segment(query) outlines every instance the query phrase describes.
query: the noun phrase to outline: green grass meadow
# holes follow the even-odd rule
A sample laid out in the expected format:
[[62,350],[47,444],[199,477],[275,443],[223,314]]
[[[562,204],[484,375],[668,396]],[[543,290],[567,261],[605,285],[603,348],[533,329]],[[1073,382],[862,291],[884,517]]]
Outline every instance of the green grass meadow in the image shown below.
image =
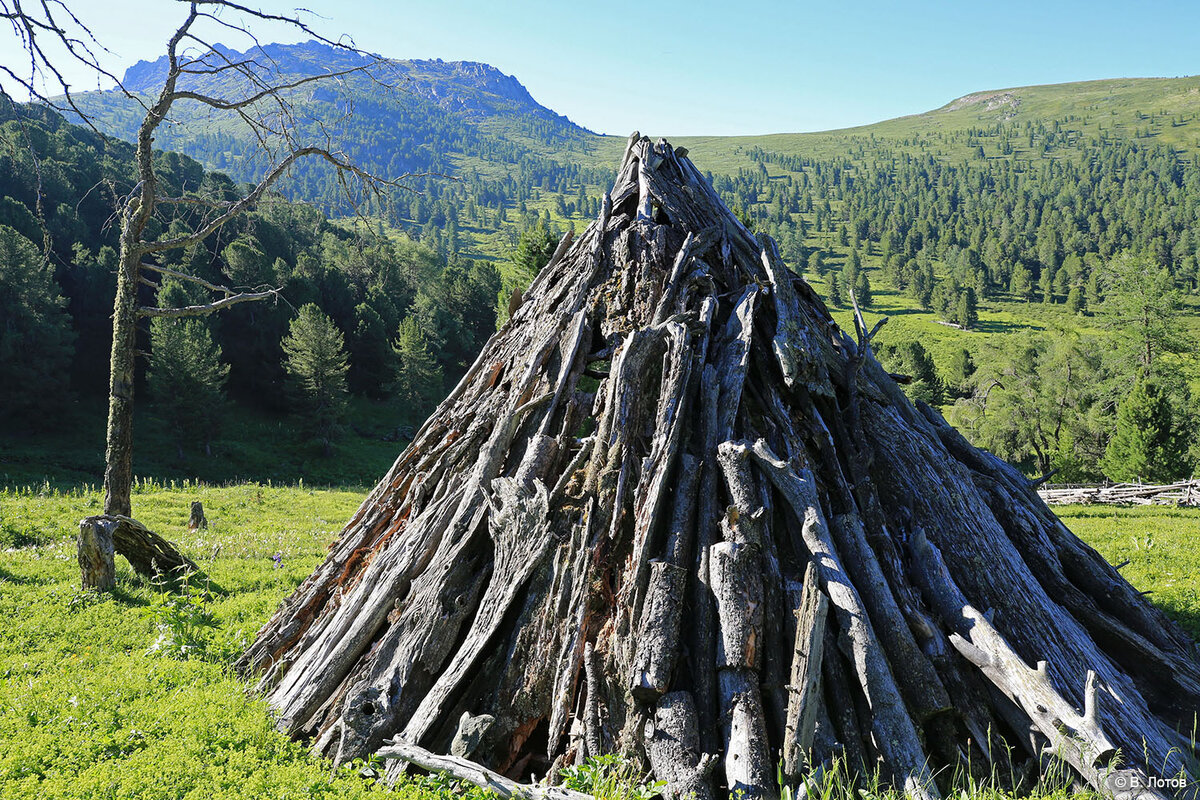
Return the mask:
[[[99,512],[101,499],[95,490],[58,491],[49,487],[0,491],[0,714],[0,798],[357,798],[388,791],[363,776],[363,764],[335,771],[274,729],[266,707],[228,667],[283,598],[319,563],[331,541],[365,497],[364,489],[316,489],[245,484],[227,486],[139,483],[134,496],[135,516],[177,543],[196,560],[208,579],[195,582],[190,592],[169,594],[135,574],[118,558],[118,590],[110,597],[81,593],[74,541],[78,519]],[[1193,633],[1200,636],[1200,595],[1193,577],[1200,568],[1200,509],[1071,507],[1060,511],[1067,524],[1112,561],[1131,560],[1123,574]],[[402,783],[392,791],[419,800],[462,792],[444,780]],[[195,533],[185,529],[191,500],[202,500],[211,526]]]

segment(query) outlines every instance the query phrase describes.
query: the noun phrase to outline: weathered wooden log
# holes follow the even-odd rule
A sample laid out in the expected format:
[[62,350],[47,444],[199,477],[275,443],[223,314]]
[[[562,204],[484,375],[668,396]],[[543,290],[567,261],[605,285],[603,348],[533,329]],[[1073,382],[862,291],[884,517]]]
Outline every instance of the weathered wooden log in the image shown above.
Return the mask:
[[[952,790],[945,775],[1035,774],[1059,725],[1084,732],[1082,756],[1055,755],[1096,790],[1107,790],[1101,768],[1115,747],[1139,781],[1181,772],[1200,778],[1196,745],[1184,735],[1200,702],[1200,671],[1194,643],[1050,513],[1027,478],[968,443],[930,408],[912,405],[871,354],[872,326],[856,308],[854,339],[839,330],[813,290],[784,266],[773,241],[750,236],[683,151],[634,135],[595,221],[575,239],[565,238],[503,326],[351,520],[326,559],[270,619],[237,665],[265,694],[281,729],[340,761],[369,756],[400,730],[413,747],[466,753],[496,773],[550,775],[562,765],[614,750],[667,781],[672,795],[773,797],[778,752],[792,789],[810,767],[842,756],[855,770],[876,771],[914,799]],[[930,571],[934,549],[913,548],[919,530],[941,554],[945,572]],[[491,719],[476,735],[459,723]]]
[[779,796],[774,777],[774,760],[768,741],[757,671],[744,667],[732,666],[718,669],[718,681],[722,719],[722,736],[724,744],[724,762],[726,785],[731,796],[770,800]]
[[716,756],[703,752],[700,743],[697,712],[690,692],[676,691],[663,696],[657,702],[652,723],[646,730],[645,748],[655,775],[667,783],[666,796],[672,800],[686,800],[689,796],[701,800],[714,800],[710,776],[718,761]]
[[679,633],[686,583],[686,571],[681,567],[665,562],[654,562],[651,567],[646,603],[643,607],[637,642],[637,653],[631,688],[635,697],[644,702],[653,702],[667,691],[678,653]]
[[796,626],[789,689],[790,693],[782,758],[782,773],[789,785],[794,785],[800,778],[807,764],[807,759],[812,748],[820,696],[820,681],[828,598],[819,588],[815,565],[809,564],[805,572],[801,601],[795,610]]
[[891,668],[884,655],[861,597],[849,578],[834,545],[822,512],[811,473],[795,471],[774,456],[763,441],[752,446],[742,443],[739,448],[753,453],[756,462],[776,487],[802,524],[803,538],[814,558],[822,586],[850,640],[859,681],[872,709],[872,724],[878,745],[908,795],[916,798],[937,797],[937,791],[914,723],[903,703]]
[[[1003,693],[1017,703],[1048,741],[1053,755],[1067,762],[1093,786],[1107,786],[1106,778],[1117,767],[1118,749],[1101,728],[1097,715],[1097,681],[1095,671],[1087,671],[1084,689],[1084,708],[1082,714],[1054,687],[1047,670],[1047,662],[1040,660],[1035,668],[1030,668],[986,618],[966,601],[954,583],[937,549],[918,528],[912,539],[913,552],[920,569],[924,587],[940,612],[959,631],[951,635],[951,641],[963,656],[978,667]],[[1163,798],[1162,794],[1153,790],[1144,773],[1134,770],[1138,777],[1129,788],[1141,788],[1148,797]],[[1131,791],[1120,796],[1137,797],[1141,792]]]
[[473,784],[502,798],[519,798],[523,800],[592,800],[592,795],[554,786],[519,783],[462,757],[439,755],[402,740],[396,740],[388,743],[377,751],[379,758],[402,760],[430,773],[446,773]]
[[713,545],[710,549],[710,572],[720,625],[716,661],[718,667],[758,669],[761,660],[760,643],[762,636],[763,610],[762,581],[759,546],[752,544],[727,541]]
[[137,573],[149,579],[158,576],[173,578],[199,570],[195,563],[181,553],[175,546],[134,519],[118,515],[102,515],[87,518],[81,522],[81,532],[86,523],[90,528],[99,525],[104,526],[110,533],[115,552],[125,557]]
[[85,590],[92,589],[104,592],[112,590],[115,586],[115,574],[113,530],[117,526],[117,521],[92,517],[81,520],[77,543],[78,559],[80,565],[82,586]]

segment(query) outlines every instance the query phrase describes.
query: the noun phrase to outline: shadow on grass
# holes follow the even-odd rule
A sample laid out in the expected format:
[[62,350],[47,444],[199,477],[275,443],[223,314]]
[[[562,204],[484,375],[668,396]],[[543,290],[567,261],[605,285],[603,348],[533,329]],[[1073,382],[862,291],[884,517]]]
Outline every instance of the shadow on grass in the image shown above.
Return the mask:
[[15,574],[3,566],[0,566],[0,584],[9,583],[16,585],[32,585],[41,586],[48,585],[55,582],[49,579]]
[[1200,643],[1200,611],[1189,608],[1183,608],[1169,601],[1161,602],[1160,607],[1167,616],[1174,621],[1188,633],[1195,642]]
[[131,607],[147,607],[151,604],[149,598],[137,592],[136,586],[132,592],[130,587],[125,586],[119,583],[112,589],[110,593],[113,599],[123,605]]
[[1045,330],[1045,326],[1032,321],[1012,321],[980,320],[971,328],[971,332],[988,333],[1006,333],[1021,330],[1029,330],[1038,331]]
[[182,577],[169,578],[158,576],[150,578],[136,573],[129,575],[121,575],[112,593],[114,598],[129,605],[146,606],[151,602],[145,595],[138,593],[147,590],[153,593],[182,594],[189,592],[196,593],[207,598],[227,597],[231,594],[229,590],[212,580],[201,570]]

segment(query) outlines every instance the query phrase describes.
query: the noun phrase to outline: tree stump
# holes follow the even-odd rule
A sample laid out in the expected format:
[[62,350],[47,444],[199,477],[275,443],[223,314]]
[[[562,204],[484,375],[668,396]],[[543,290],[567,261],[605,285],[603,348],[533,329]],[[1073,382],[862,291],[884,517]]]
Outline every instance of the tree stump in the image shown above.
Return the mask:
[[193,501],[191,504],[189,520],[187,526],[190,531],[194,531],[200,529],[207,529],[208,524],[201,501]]
[[882,776],[912,798],[936,798],[956,770],[1018,776],[1052,759],[1102,792],[1116,752],[1143,787],[1151,776],[1200,775],[1192,729],[1200,703],[1200,668],[1193,642],[1053,515],[1019,471],[970,445],[931,408],[912,404],[871,354],[871,330],[858,314],[853,336],[840,330],[812,289],[784,266],[771,239],[751,236],[682,151],[634,135],[598,219],[540,273],[517,309],[355,514],[326,558],[265,625],[237,665],[242,674],[256,674],[281,729],[340,761],[381,751],[389,755],[452,749],[463,716],[493,718],[472,746],[472,757],[496,772],[544,773],[593,753],[620,751],[667,782],[669,795],[776,797],[776,755],[783,750],[788,779],[837,758]]
[[77,542],[77,551],[81,572],[82,585],[85,590],[92,589],[104,592],[111,591],[115,586],[115,555],[113,532],[117,522],[91,516],[80,521],[80,530]]

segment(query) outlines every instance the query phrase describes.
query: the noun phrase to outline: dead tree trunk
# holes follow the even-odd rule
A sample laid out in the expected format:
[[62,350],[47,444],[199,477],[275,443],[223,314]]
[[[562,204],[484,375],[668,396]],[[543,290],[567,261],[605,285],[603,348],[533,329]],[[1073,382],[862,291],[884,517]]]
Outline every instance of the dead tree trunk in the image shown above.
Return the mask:
[[199,572],[197,565],[181,553],[174,545],[132,518],[118,515],[100,515],[81,520],[78,544],[78,553],[85,588],[89,587],[89,575],[101,575],[105,568],[97,565],[97,557],[103,559],[102,550],[106,546],[110,580],[107,588],[111,588],[115,579],[112,575],[113,552],[118,553],[126,558],[136,572],[147,578],[158,576],[174,578],[184,573]]
[[872,356],[865,323],[851,337],[839,330],[811,288],[782,265],[772,241],[751,236],[683,153],[634,135],[599,218],[541,272],[512,316],[350,521],[326,560],[276,612],[238,664],[244,674],[257,674],[282,729],[341,761],[378,751],[390,738],[443,753],[451,748],[461,718],[492,718],[472,740],[473,758],[499,772],[524,778],[601,751],[620,750],[668,781],[671,795],[773,797],[779,751],[789,780],[837,757],[883,774],[913,798],[937,797],[953,769],[1041,762],[1044,749],[1098,789],[1117,763],[1137,778],[1200,774],[1191,731],[1200,702],[1200,668],[1194,643],[1060,523],[1017,470],[970,445],[929,407],[914,408]]

